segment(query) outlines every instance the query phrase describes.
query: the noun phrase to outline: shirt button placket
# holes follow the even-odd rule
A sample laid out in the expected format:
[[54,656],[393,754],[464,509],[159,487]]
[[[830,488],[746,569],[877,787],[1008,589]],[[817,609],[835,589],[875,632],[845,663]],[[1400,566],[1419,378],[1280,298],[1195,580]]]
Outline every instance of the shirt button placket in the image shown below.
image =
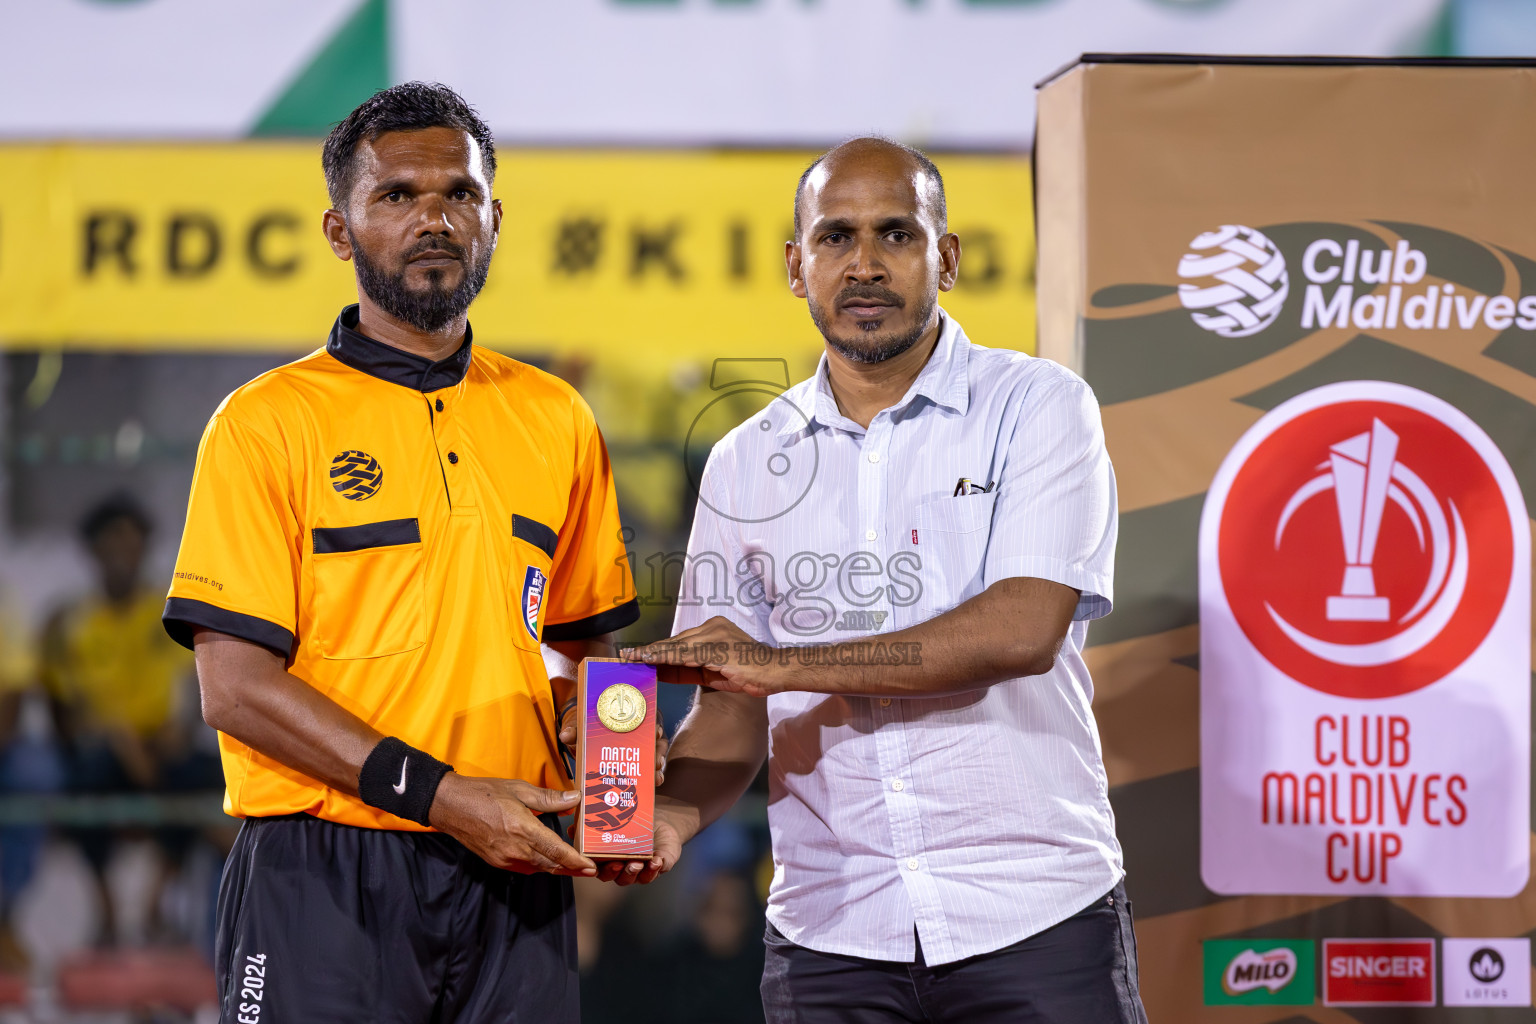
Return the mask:
[[[887,780],[886,807],[898,867],[905,867],[908,872],[916,872],[919,868],[921,826],[916,814],[916,806],[906,792],[908,768],[905,758],[906,743],[900,720],[881,715],[883,722],[875,737],[880,776]],[[893,428],[889,416],[881,412],[872,421],[861,446],[862,459],[857,471],[859,512],[864,528],[865,547],[877,556],[881,556],[874,544],[886,530],[885,514],[888,502],[888,461],[882,449],[887,449]],[[881,709],[890,709],[891,698],[881,698],[878,703]]]
[[862,442],[863,463],[859,468],[859,508],[861,519],[865,523],[864,538],[866,542],[878,541],[884,532],[883,512],[886,502],[886,476],[883,472],[881,447],[886,443],[890,428],[888,417],[883,413],[877,415],[871,423]]

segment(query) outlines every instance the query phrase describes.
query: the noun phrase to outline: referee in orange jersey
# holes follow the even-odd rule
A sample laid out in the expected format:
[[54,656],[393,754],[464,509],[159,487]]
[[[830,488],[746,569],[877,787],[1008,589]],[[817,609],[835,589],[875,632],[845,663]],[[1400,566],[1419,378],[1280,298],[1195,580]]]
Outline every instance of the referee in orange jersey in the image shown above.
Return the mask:
[[225,870],[218,906],[216,969],[225,1024],[351,1021],[577,1021],[572,876],[596,872],[552,827],[577,801],[559,746],[575,737],[556,711],[568,703],[579,658],[613,654],[612,632],[637,618],[606,451],[588,406],[565,382],[473,344],[465,312],[485,281],[503,211],[490,194],[496,165],[491,132],[459,95],[443,86],[411,82],[374,95],[327,138],[322,159],[331,201],[322,225],[334,253],[355,267],[359,304],[344,308],[323,347],[236,390],[213,415],[201,444],[181,549],[163,621],[172,638],[195,648],[205,719],[220,732],[228,812],[246,819]]

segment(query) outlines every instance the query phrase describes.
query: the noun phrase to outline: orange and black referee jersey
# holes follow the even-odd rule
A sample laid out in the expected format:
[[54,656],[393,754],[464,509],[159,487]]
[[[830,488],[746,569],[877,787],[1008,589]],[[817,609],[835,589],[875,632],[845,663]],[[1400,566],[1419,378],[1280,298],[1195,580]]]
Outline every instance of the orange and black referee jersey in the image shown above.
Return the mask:
[[[357,333],[358,307],[348,306],[335,324],[325,348],[259,377],[231,394],[214,414],[200,444],[184,535],[163,619],[170,636],[189,647],[196,628],[208,628],[262,645],[289,659],[289,671],[379,730],[450,763],[463,775],[518,778],[553,789],[568,786],[558,746],[556,713],[539,641],[583,639],[626,626],[638,617],[606,450],[589,408],[573,388],[551,375],[465,341],[455,354],[435,364]],[[343,824],[406,830],[422,828],[330,789],[221,733],[227,812],[241,817],[305,813]]]

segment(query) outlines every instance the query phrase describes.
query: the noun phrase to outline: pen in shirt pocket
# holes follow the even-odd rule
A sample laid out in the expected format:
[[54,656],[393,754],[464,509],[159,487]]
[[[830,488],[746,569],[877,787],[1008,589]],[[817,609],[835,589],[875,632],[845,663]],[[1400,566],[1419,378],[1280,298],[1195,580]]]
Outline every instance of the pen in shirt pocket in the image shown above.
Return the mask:
[[995,485],[995,481],[984,485],[978,484],[965,477],[960,477],[951,496],[963,496],[980,493],[990,493]]

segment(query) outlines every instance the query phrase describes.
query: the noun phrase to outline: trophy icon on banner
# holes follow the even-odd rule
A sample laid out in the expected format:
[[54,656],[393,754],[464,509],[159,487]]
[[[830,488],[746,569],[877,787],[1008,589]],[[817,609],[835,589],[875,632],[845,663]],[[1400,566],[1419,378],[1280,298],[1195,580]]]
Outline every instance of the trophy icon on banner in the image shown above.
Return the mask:
[[1372,566],[1398,446],[1399,437],[1378,419],[1373,419],[1372,429],[1331,446],[1330,458],[1334,481],[1334,490],[1345,551],[1346,565],[1341,593],[1327,598],[1326,615],[1329,621],[1387,621],[1389,617],[1389,599],[1376,593]]

